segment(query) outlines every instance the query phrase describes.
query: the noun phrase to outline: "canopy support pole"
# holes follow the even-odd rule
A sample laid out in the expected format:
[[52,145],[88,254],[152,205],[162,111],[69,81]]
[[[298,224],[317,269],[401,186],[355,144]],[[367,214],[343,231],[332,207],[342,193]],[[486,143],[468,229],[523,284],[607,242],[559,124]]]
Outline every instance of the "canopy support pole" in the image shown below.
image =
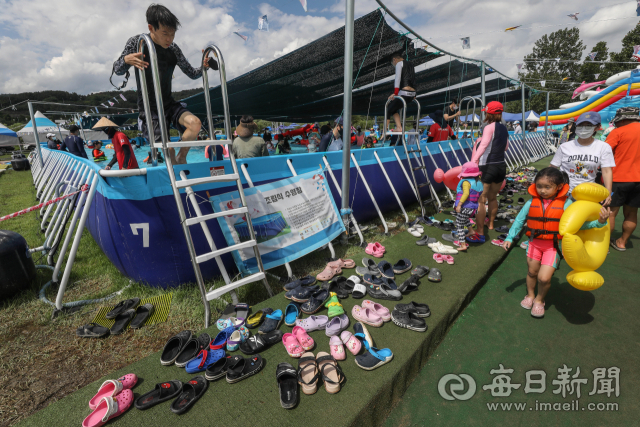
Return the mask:
[[346,0],[345,27],[344,68],[344,84],[343,130],[343,150],[342,173],[342,192],[341,213],[345,224],[348,224],[349,218],[348,212],[349,208],[350,172],[351,119],[352,105],[352,87],[353,65],[354,25],[354,6],[355,0]]
[[525,152],[528,152],[527,144],[526,139],[526,126],[525,105],[525,87],[524,83],[521,83],[521,91],[522,113],[522,122],[521,126],[522,132],[522,138],[525,149]]
[[548,143],[549,139],[548,134],[548,130],[549,110],[549,103],[550,95],[548,91],[546,94],[546,111],[545,130],[545,143]]
[[41,168],[45,167],[44,166],[41,149],[35,117],[33,111],[33,109],[32,102],[28,102],[29,114],[30,112],[32,127],[33,127],[35,142]]
[[[486,82],[485,75],[485,63],[483,60],[481,63],[481,96],[482,106],[486,108],[486,87],[485,80]],[[484,122],[485,116],[485,112],[481,110],[481,122],[479,126],[480,128]],[[475,118],[475,101],[474,104],[474,117],[472,117],[472,123],[474,122]]]

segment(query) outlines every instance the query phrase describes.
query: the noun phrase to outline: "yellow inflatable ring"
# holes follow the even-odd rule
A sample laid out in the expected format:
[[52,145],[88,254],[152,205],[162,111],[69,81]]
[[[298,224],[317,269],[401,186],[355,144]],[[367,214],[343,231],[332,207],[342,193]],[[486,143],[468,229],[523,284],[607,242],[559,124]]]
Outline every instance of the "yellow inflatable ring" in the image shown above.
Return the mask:
[[601,275],[595,272],[604,262],[608,253],[610,234],[610,228],[608,224],[601,228],[596,228],[588,230],[579,230],[586,221],[598,220],[601,207],[600,202],[608,197],[609,193],[605,187],[594,183],[584,183],[575,187],[571,195],[577,200],[566,209],[561,218],[559,226],[559,233],[562,237],[562,252],[565,260],[573,270],[567,276],[567,281],[577,289],[588,291],[594,290],[602,286],[604,280]]
[[113,144],[108,144],[104,147],[108,149],[113,149]]

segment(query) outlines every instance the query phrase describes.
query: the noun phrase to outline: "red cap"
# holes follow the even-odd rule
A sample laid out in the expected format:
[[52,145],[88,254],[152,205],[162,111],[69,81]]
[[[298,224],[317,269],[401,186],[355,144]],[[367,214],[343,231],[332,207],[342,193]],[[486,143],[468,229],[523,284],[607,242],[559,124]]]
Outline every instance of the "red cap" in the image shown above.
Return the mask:
[[492,114],[502,113],[504,109],[502,104],[501,103],[496,101],[492,101],[487,104],[487,105],[482,111]]

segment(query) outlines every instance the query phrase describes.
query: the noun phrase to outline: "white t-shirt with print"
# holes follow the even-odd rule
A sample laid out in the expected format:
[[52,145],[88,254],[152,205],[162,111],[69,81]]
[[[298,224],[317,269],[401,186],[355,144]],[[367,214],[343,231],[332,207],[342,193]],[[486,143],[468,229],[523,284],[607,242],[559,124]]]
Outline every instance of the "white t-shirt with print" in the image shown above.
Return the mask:
[[551,162],[551,165],[558,167],[569,175],[570,181],[570,191],[579,184],[586,182],[594,182],[597,172],[598,167],[615,167],[614,157],[610,146],[606,143],[596,139],[590,145],[586,146],[581,145],[577,140],[571,140],[560,145]]

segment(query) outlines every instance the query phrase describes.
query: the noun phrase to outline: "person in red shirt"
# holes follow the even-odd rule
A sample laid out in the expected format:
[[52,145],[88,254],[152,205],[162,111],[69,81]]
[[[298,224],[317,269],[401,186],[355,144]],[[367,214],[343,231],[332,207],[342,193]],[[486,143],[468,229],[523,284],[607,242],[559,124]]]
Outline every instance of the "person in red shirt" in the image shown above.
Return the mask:
[[105,132],[112,141],[113,146],[115,153],[113,158],[105,168],[106,170],[110,170],[113,165],[117,162],[120,170],[131,169],[137,169],[139,168],[130,142],[127,136],[119,130],[117,125],[105,117],[102,117],[93,128],[95,130],[101,130]]
[[453,131],[449,125],[444,119],[443,114],[441,110],[438,110],[428,116],[435,122],[430,127],[428,133],[428,137],[427,142],[435,142],[444,141],[449,138],[453,140],[457,139]]

